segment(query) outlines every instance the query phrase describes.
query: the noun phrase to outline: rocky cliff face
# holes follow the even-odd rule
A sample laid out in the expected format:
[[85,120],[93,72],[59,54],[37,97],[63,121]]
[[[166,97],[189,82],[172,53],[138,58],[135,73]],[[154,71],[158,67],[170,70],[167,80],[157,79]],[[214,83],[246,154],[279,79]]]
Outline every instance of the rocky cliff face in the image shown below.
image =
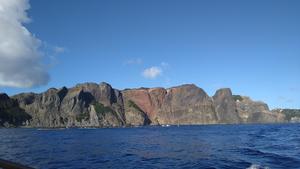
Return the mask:
[[237,107],[234,98],[233,98],[231,90],[227,88],[223,89],[218,89],[213,97],[214,104],[217,114],[218,122],[221,123],[240,123],[241,121],[241,119],[238,113]]
[[31,119],[31,116],[24,111],[24,110],[20,108],[18,103],[17,101],[10,98],[5,94],[0,93],[0,127],[15,127],[23,125],[27,125],[29,120]]
[[275,109],[271,111],[275,114],[279,114],[283,115],[281,117],[282,119],[283,117],[286,122],[299,123],[300,121],[300,109]]
[[123,103],[122,97],[120,92],[112,88],[109,84],[105,83],[98,84],[92,83],[87,83],[83,84],[80,84],[72,88],[68,89],[64,87],[60,89],[51,89],[41,94],[35,94],[31,93],[27,94],[20,94],[13,97],[19,102],[21,107],[32,116],[31,125],[37,127],[64,127],[68,126],[85,127],[110,127],[121,126],[125,124],[124,116]]
[[124,99],[133,101],[141,110],[147,114],[152,124],[204,124],[217,123],[216,115],[211,98],[201,89],[194,85],[184,85],[166,89],[162,88],[142,89],[134,89],[122,91]]
[[122,91],[122,95],[125,102],[132,102],[137,105],[137,107],[147,115],[152,122],[154,122],[157,115],[157,113],[160,108],[166,92],[165,89],[159,88],[150,89],[144,88],[140,88],[142,89],[134,89],[126,90]]
[[43,93],[38,94],[32,93],[24,93],[13,96],[12,99],[5,95],[0,95],[0,125],[4,126],[4,121],[15,121],[4,118],[3,114],[5,114],[13,108],[18,112],[22,112],[22,120],[16,120],[18,125],[27,123],[31,126],[36,127],[110,127],[137,125],[176,124],[205,124],[228,123],[261,123],[284,122],[285,118],[284,114],[280,112],[271,112],[265,103],[253,101],[250,98],[242,96],[237,97],[232,95],[231,89],[221,89],[217,91],[213,97],[209,97],[204,90],[192,84],[183,85],[166,89],[162,88],[149,88],[129,89],[121,91],[113,88],[108,83],[83,83],[71,88],[64,87],[60,89],[52,88]]
[[247,97],[244,96],[240,98],[242,99],[237,100],[236,103],[238,113],[241,118],[243,123],[268,123],[283,122],[285,121],[284,116],[282,113],[275,113],[269,110],[268,105],[265,103],[258,101],[254,101]]
[[200,88],[192,84],[187,84],[189,85],[184,85],[175,87],[168,89],[161,105],[162,105],[157,115],[158,122],[161,124],[208,124],[217,123],[216,113],[213,104],[212,99]]

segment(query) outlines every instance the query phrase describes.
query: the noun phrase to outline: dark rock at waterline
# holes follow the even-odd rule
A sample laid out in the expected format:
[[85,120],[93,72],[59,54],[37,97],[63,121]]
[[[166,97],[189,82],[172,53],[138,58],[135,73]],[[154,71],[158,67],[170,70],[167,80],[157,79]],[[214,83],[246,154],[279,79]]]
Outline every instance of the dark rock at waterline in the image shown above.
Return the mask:
[[15,100],[10,98],[9,96],[3,93],[1,94],[0,95],[0,127],[15,127],[23,125],[26,125],[30,122],[28,122],[31,118],[31,116],[25,112],[22,108],[19,107],[19,103]]

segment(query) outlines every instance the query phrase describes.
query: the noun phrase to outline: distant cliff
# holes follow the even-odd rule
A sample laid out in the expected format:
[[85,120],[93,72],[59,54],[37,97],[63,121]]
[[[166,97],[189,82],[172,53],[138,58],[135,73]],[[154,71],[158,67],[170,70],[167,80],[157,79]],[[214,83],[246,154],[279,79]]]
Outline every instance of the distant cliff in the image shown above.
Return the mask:
[[269,123],[286,122],[291,121],[291,117],[287,118],[287,115],[282,111],[270,111],[267,104],[262,102],[252,101],[249,97],[236,95],[232,95],[231,90],[227,88],[219,89],[214,96],[209,97],[204,90],[192,84],[187,84],[166,89],[164,88],[146,88],[119,90],[112,88],[108,83],[83,83],[71,88],[64,87],[60,89],[51,88],[44,92],[39,94],[33,93],[21,93],[10,98],[4,94],[0,94],[0,126],[18,126],[41,127],[107,127],[130,126],[143,125],[180,124],[215,124],[260,123]]
[[276,114],[280,113],[278,114],[282,114],[286,115],[284,117],[286,121],[294,123],[300,123],[300,109],[275,109],[271,111]]

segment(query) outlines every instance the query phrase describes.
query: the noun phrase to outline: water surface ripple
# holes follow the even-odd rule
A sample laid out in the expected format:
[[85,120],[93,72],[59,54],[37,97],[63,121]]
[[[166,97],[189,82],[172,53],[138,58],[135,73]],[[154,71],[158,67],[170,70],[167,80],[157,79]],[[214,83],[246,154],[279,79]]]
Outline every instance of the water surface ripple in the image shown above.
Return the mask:
[[274,124],[270,125],[214,125],[155,127],[154,126],[131,128],[81,129],[62,129],[50,130],[28,129],[0,129],[0,158],[25,164],[37,168],[54,169],[61,168],[65,169],[94,168],[143,168],[147,169],[152,168],[185,168],[236,169],[257,168],[285,169],[300,168],[300,124]]

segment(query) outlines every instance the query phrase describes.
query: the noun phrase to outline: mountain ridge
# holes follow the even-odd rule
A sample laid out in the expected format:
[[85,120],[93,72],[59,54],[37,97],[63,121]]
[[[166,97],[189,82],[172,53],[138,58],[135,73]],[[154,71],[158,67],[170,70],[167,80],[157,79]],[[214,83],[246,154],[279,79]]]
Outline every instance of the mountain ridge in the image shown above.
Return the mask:
[[0,126],[54,127],[113,127],[128,126],[178,124],[228,124],[251,123],[277,123],[293,121],[294,122],[300,118],[293,118],[294,112],[289,114],[288,119],[284,111],[270,110],[267,104],[261,101],[254,101],[248,96],[233,95],[230,88],[221,88],[212,96],[208,96],[204,90],[194,84],[185,84],[167,88],[158,87],[150,88],[139,88],[118,90],[114,88],[109,84],[105,82],[98,83],[88,82],[78,84],[71,88],[63,87],[58,89],[54,88],[50,88],[44,92],[38,93],[20,93],[2,100],[0,96],[0,103],[4,103],[8,101],[15,102],[14,107],[28,115],[16,123],[12,120],[6,120],[2,117],[8,108],[0,104]]

